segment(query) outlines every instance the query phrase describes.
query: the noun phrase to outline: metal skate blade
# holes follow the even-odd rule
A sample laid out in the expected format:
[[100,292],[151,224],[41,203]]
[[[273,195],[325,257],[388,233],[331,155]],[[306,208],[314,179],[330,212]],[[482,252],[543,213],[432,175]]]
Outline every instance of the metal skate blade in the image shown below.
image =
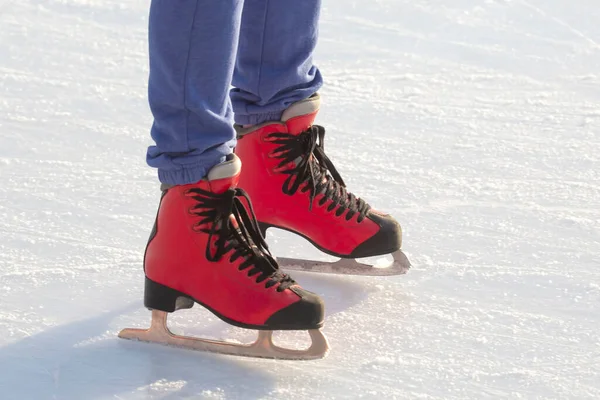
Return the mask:
[[288,360],[310,360],[323,358],[329,352],[329,346],[326,338],[320,330],[308,330],[312,342],[309,348],[304,350],[288,349],[276,346],[272,340],[272,331],[258,331],[258,338],[254,343],[246,345],[213,340],[176,335],[169,331],[167,324],[167,312],[153,310],[150,329],[123,329],[118,336],[123,339],[134,340],[188,349],[229,355]]
[[301,271],[321,273],[351,275],[374,276],[387,276],[402,275],[407,273],[411,265],[406,255],[400,250],[392,253],[393,261],[380,266],[376,266],[358,262],[354,259],[343,259],[333,262],[320,261],[291,258],[277,257],[277,260],[282,269],[290,271]]

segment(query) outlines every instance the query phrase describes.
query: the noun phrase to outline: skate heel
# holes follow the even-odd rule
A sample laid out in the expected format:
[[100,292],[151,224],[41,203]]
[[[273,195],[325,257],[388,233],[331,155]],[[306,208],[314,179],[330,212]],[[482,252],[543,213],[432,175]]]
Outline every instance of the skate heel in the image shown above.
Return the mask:
[[195,301],[188,296],[176,290],[155,282],[146,277],[145,282],[144,303],[145,307],[151,310],[157,310],[167,312],[173,312],[180,309],[187,309],[192,308]]

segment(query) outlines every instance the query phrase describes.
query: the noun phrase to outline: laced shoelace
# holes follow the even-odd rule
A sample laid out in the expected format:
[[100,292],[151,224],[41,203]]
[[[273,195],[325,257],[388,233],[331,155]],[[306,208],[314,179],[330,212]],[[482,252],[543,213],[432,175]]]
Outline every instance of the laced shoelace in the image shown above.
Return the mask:
[[304,192],[310,189],[310,210],[317,195],[322,192],[323,196],[319,201],[319,205],[324,205],[328,200],[332,201],[327,209],[330,213],[337,207],[335,215],[339,217],[347,211],[346,220],[350,220],[358,212],[358,223],[362,222],[371,207],[368,203],[347,191],[345,183],[324,150],[324,140],[325,130],[322,126],[314,125],[298,135],[278,132],[267,135],[271,142],[279,145],[272,153],[273,157],[282,159],[277,168],[282,168],[287,165],[294,167],[279,172],[289,175],[283,186],[283,192],[289,195],[295,194],[304,183],[308,185],[300,190]]
[[[251,202],[246,192],[239,188],[229,190],[221,194],[217,194],[197,188],[189,189],[186,193],[198,203],[190,209],[190,213],[201,218],[195,225],[193,229],[209,234],[208,243],[206,247],[206,257],[208,261],[218,262],[227,254],[233,251],[228,261],[233,262],[242,256],[244,260],[239,266],[239,271],[248,270],[248,276],[257,276],[256,283],[267,281],[264,287],[269,288],[279,283],[278,291],[283,291],[296,283],[290,276],[281,272],[264,239],[261,234]],[[249,210],[247,210],[242,199],[246,200]],[[235,224],[231,221],[231,216],[235,220]],[[210,245],[214,240],[214,246]]]

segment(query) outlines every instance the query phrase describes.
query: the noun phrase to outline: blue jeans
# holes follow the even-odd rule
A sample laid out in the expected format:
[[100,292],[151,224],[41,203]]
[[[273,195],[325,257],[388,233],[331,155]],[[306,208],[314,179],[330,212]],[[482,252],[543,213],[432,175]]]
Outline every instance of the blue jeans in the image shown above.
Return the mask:
[[312,54],[317,41],[320,0],[151,0],[149,34],[150,73],[148,90],[150,107],[154,118],[151,135],[156,145],[148,147],[147,164],[158,169],[159,180],[163,183],[172,184],[195,183],[203,178],[211,167],[223,161],[236,145],[233,124],[254,124],[280,119],[282,113],[290,104],[312,96],[322,85],[321,73],[313,63]]

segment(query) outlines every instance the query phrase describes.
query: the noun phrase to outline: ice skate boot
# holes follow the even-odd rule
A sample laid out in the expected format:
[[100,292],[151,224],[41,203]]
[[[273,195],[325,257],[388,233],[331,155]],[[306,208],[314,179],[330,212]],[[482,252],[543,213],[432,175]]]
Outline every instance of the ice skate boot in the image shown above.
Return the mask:
[[[295,103],[283,113],[282,120],[278,122],[270,122],[248,128],[236,127],[238,134],[236,153],[245,165],[240,178],[240,187],[247,191],[253,199],[256,215],[264,236],[267,229],[273,227],[293,232],[302,236],[323,252],[342,259],[333,263],[297,259],[277,258],[282,268],[334,273],[366,275],[396,275],[406,273],[411,264],[401,250],[402,234],[401,227],[392,216],[374,210],[367,202],[348,191],[340,175],[324,151],[324,128],[313,124],[320,105],[320,97],[316,95],[308,99]],[[354,259],[378,256],[392,254],[393,261],[381,267],[360,263]]]
[[[324,357],[328,349],[327,341],[320,331],[324,316],[324,304],[318,296],[301,288],[290,276],[283,273],[269,252],[261,234],[248,197],[244,191],[236,187],[241,167],[240,159],[232,154],[227,161],[211,169],[206,179],[194,184],[169,187],[164,189],[154,228],[147,246],[144,259],[145,279],[144,305],[152,311],[152,322],[149,330],[127,329],[120,332],[119,337],[177,346],[206,351],[245,356],[286,359],[312,359]],[[254,344],[246,345],[173,335],[166,326],[167,314],[180,309],[191,308],[195,303],[202,305],[221,319],[237,327],[259,330],[258,340]],[[307,350],[292,350],[275,346],[271,340],[272,330],[308,330],[313,343]]]

